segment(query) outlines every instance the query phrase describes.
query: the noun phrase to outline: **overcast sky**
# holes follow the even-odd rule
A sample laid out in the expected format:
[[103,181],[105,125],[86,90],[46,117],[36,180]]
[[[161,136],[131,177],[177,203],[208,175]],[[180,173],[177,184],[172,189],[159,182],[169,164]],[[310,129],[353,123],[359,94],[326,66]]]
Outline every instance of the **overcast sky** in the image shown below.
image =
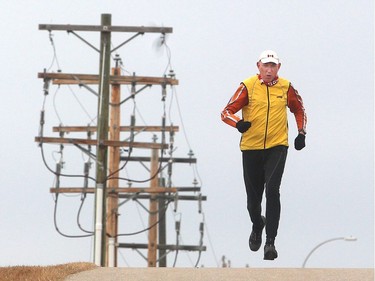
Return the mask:
[[[54,198],[48,190],[54,185],[54,177],[43,164],[40,149],[34,139],[38,134],[40,110],[43,106],[43,82],[36,74],[44,70],[96,74],[99,69],[98,53],[74,36],[62,31],[52,32],[57,60],[53,61],[54,54],[48,32],[38,30],[39,23],[100,25],[101,13],[112,13],[112,24],[123,26],[160,26],[173,27],[173,33],[167,37],[172,67],[179,82],[174,92],[168,87],[167,110],[171,121],[181,127],[176,140],[176,156],[185,157],[191,148],[198,160],[197,169],[203,194],[209,197],[203,205],[203,214],[198,214],[198,203],[181,203],[175,215],[169,206],[168,213],[169,225],[168,242],[175,243],[173,219],[181,219],[183,244],[199,244],[199,222],[206,221],[204,243],[207,247],[199,262],[199,266],[213,267],[220,266],[223,254],[237,267],[300,267],[308,254],[316,245],[328,239],[353,235],[359,239],[355,242],[334,241],[321,247],[309,259],[307,267],[373,267],[374,258],[374,6],[371,0],[345,1],[334,0],[322,1],[273,0],[260,2],[248,0],[214,1],[130,0],[98,1],[47,0],[29,1],[14,0],[0,3],[2,41],[1,64],[1,125],[3,133],[0,139],[1,154],[0,197],[0,266],[17,265],[46,265],[79,261],[92,261],[92,238],[71,239],[59,235],[53,226]],[[247,244],[251,228],[247,212],[239,145],[240,133],[220,121],[220,112],[243,79],[257,73],[256,61],[261,51],[272,48],[279,54],[282,64],[279,75],[291,80],[303,98],[308,118],[306,148],[298,152],[290,147],[281,190],[282,209],[279,234],[275,243],[280,257],[272,262],[263,260],[263,251],[251,253]],[[56,136],[50,128],[59,125],[84,125],[95,123],[96,98],[85,89],[51,86],[45,105],[46,115],[45,136]],[[168,65],[168,51],[156,47],[159,34],[144,34],[118,50],[125,73],[149,76],[162,76]],[[140,125],[160,125],[163,112],[160,88],[153,87],[140,93],[136,100],[136,122]],[[76,224],[76,216],[81,200],[80,196],[60,196],[57,214],[60,232],[82,236]],[[141,207],[131,202],[121,209],[120,223],[122,232],[137,231],[147,225],[147,219]],[[82,173],[83,164],[87,157],[74,147],[64,147],[65,173]],[[146,262],[133,250],[120,250],[119,266],[146,266]],[[194,178],[194,167],[187,165],[182,169],[175,167],[175,184],[190,186]],[[92,195],[83,206],[82,225],[92,231]],[[194,267],[198,253],[179,253],[176,266]],[[45,144],[46,161],[53,168],[59,157],[58,146]],[[122,124],[128,124],[135,104],[129,103],[122,108]],[[112,34],[113,45],[117,46],[133,34]],[[146,242],[144,233],[137,237],[120,238],[123,243]],[[290,115],[289,124],[291,145],[297,133],[294,118]],[[99,47],[99,35],[79,33],[94,45]],[[82,186],[82,180],[62,179],[62,186]],[[130,171],[142,178],[141,165]],[[168,266],[174,262],[174,252],[168,256]],[[123,97],[129,96],[129,90],[124,86]],[[151,134],[143,138],[151,142]]]

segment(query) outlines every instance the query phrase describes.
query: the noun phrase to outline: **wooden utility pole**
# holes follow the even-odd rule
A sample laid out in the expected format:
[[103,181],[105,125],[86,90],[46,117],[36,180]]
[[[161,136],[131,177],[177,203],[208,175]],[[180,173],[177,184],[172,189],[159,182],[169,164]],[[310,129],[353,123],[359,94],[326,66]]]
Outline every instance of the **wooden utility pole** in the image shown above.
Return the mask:
[[94,257],[94,263],[101,266],[105,266],[106,256],[106,194],[107,160],[108,147],[101,144],[102,141],[108,140],[109,108],[109,87],[110,69],[111,37],[111,33],[107,31],[106,27],[111,26],[111,15],[107,14],[102,14],[101,23],[103,30],[101,31],[100,48],[99,89],[97,142],[97,154],[96,177],[95,211],[95,234]]
[[[167,201],[159,196],[158,201],[158,214],[159,218],[158,229],[158,244],[161,245],[166,245],[167,243],[166,221],[166,207]],[[159,267],[167,267],[167,256],[166,258],[167,251],[164,249],[159,249]],[[159,178],[159,186],[165,188],[165,178]]]
[[[120,138],[120,114],[121,116],[120,108],[121,92],[121,88],[119,84],[112,84],[111,90],[111,103],[110,118],[109,139],[111,140],[118,141]],[[117,244],[118,222],[118,193],[114,192],[108,193],[107,202],[107,234],[109,237],[114,239],[114,243]],[[108,181],[108,186],[115,188],[119,188],[119,180],[118,178],[119,174],[120,152],[119,147],[113,147],[113,146],[109,148],[109,173],[110,177]],[[117,251],[114,251],[114,257],[110,257],[113,259],[113,265],[109,265],[109,258],[107,252],[106,266],[117,266]],[[112,76],[119,76],[121,71],[118,65],[118,61],[116,61],[116,67],[112,69]]]
[[[148,267],[155,267],[157,258],[157,233],[158,233],[156,225],[158,220],[158,203],[155,195],[152,195],[150,199],[149,214],[149,220],[148,243]],[[150,173],[151,179],[150,184],[150,188],[158,188],[158,175],[159,157],[157,149],[152,149],[151,162],[151,168]],[[156,136],[154,136],[154,142],[156,142]]]

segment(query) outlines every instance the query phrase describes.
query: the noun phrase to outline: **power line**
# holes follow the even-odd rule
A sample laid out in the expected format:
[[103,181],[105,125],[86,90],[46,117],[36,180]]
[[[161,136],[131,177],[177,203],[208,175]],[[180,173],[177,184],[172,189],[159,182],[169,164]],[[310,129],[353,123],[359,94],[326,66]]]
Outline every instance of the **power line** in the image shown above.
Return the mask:
[[56,63],[59,71],[61,69],[58,61],[56,49],[54,42],[53,37],[54,36],[50,30],[49,33],[49,38],[53,51],[53,57],[50,65],[48,69],[49,72],[50,70],[53,66],[56,61]]

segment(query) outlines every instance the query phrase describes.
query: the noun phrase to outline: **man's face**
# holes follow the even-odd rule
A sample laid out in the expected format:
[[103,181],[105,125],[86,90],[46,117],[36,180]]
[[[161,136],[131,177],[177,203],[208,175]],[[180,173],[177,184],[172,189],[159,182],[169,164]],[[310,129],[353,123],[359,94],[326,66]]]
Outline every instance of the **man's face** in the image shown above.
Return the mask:
[[269,82],[273,81],[277,76],[277,74],[280,68],[281,64],[276,64],[271,62],[267,63],[263,63],[259,61],[258,63],[257,61],[257,65],[260,75],[264,82],[268,83]]

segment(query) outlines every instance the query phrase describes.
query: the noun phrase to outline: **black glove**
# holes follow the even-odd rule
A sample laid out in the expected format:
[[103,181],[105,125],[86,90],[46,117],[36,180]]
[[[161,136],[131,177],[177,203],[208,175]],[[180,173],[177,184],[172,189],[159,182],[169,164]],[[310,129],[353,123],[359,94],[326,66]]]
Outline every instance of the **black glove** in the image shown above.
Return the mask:
[[299,135],[295,138],[294,145],[296,150],[300,150],[304,148],[305,146],[305,135],[303,134],[297,134]]
[[242,119],[240,120],[236,123],[236,127],[239,132],[243,133],[247,131],[251,126],[251,122],[247,121],[243,121]]

